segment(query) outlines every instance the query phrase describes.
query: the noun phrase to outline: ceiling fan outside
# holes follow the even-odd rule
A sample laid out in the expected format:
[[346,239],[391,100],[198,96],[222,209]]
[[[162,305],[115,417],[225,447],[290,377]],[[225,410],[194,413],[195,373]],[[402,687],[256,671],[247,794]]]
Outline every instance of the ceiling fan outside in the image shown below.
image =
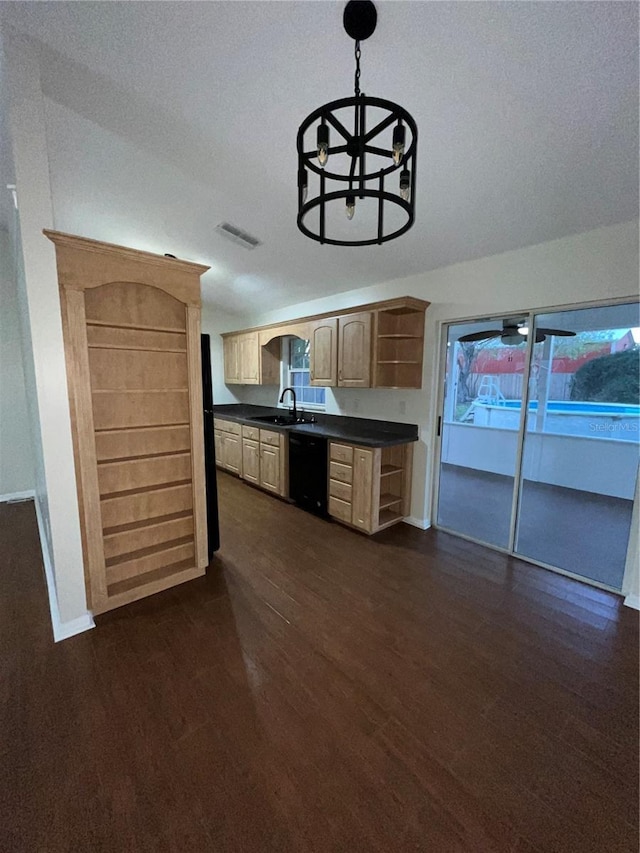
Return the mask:
[[[529,330],[526,319],[510,318],[503,320],[503,328],[469,333],[460,337],[458,341],[462,343],[480,341],[500,338],[504,345],[517,345],[527,342]],[[540,327],[536,328],[535,343],[544,342],[547,336],[575,336],[576,332]]]

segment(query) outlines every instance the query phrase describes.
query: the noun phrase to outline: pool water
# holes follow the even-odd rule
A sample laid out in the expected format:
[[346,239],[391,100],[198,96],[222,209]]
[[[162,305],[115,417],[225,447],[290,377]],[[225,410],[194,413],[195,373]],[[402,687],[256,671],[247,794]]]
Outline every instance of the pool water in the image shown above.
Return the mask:
[[[548,401],[543,423],[538,423],[538,401],[530,401],[528,408],[528,417],[527,430],[549,433],[636,442],[640,441],[640,405],[597,403],[575,401]],[[518,430],[520,422],[521,401],[513,400],[496,404],[477,402],[473,405],[473,425],[501,429]]]

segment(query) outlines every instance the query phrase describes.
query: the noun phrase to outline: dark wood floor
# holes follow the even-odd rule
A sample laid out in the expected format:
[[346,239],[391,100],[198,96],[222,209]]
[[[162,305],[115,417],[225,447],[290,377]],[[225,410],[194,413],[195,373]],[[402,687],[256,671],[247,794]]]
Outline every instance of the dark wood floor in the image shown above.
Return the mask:
[[222,551],[205,578],[99,618],[97,629],[56,645],[52,643],[32,504],[0,505],[0,639],[2,658],[0,729],[0,851],[163,851],[369,853],[476,851],[613,853],[638,850],[638,616],[616,597],[444,534],[399,526],[371,539],[315,518],[221,474]]

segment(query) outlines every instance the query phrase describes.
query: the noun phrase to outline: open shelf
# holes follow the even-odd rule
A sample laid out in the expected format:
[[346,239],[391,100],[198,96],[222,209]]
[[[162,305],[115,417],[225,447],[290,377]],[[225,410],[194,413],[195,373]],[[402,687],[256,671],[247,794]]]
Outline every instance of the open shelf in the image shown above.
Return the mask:
[[412,456],[410,445],[398,445],[383,448],[381,452],[379,475],[379,492],[377,517],[374,521],[377,530],[387,527],[402,520],[408,513],[408,502],[407,490],[410,486],[410,468]]
[[381,472],[380,476],[385,477],[397,473],[402,473],[403,467],[391,464],[383,464],[381,467]]
[[403,518],[401,511],[397,509],[392,509],[388,508],[380,511],[379,516],[379,525],[378,529],[380,529],[395,523]]
[[380,495],[380,503],[379,507],[381,512],[388,508],[402,503],[403,498],[397,495],[390,493],[385,493]]
[[418,310],[412,306],[408,305],[399,309],[381,310],[376,313],[374,348],[374,387],[420,388],[422,381],[422,371],[424,340],[424,325],[425,317],[424,310]]

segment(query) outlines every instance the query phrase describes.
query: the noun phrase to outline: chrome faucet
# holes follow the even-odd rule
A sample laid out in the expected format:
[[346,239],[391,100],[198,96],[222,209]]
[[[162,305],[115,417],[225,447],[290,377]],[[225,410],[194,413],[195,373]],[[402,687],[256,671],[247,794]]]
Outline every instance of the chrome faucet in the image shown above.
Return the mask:
[[287,391],[291,393],[293,401],[293,417],[297,422],[297,407],[296,392],[292,387],[288,387],[283,390],[278,403],[282,403],[285,395]]

